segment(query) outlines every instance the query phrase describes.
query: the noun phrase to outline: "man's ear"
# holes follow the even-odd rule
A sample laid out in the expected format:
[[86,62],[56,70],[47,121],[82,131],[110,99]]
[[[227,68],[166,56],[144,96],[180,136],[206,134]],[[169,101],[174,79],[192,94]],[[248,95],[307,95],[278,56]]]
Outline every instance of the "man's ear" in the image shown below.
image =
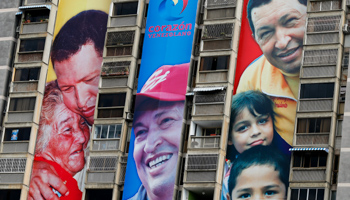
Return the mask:
[[229,193],[226,193],[226,199],[229,200],[230,200],[230,196]]

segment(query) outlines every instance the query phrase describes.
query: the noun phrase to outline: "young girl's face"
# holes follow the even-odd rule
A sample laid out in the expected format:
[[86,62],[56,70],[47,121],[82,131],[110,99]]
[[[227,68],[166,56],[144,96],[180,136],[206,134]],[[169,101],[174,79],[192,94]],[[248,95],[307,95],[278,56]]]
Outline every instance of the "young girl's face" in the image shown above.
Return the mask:
[[232,192],[232,200],[242,200],[240,199],[249,200],[253,200],[257,199],[261,200],[265,199],[272,200],[280,200],[285,199],[286,195],[286,188],[283,182],[280,180],[278,171],[276,171],[274,167],[269,165],[255,165],[243,170],[241,174],[237,177],[236,181],[236,185]]
[[234,122],[233,129],[233,143],[237,151],[241,153],[250,148],[254,146],[261,145],[269,145],[272,143],[274,131],[273,128],[273,123],[272,119],[270,115],[263,115],[256,113],[256,117],[251,114],[247,108],[244,108],[240,114],[236,118]]

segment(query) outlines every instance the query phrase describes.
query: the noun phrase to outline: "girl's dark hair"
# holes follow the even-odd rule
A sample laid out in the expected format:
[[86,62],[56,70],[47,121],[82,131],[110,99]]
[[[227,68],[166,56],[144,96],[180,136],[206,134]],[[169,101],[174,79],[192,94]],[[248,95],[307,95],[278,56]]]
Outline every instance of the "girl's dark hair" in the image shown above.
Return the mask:
[[280,152],[279,150],[270,146],[266,146],[258,145],[260,146],[255,146],[245,151],[234,161],[231,169],[229,178],[228,182],[229,194],[231,197],[232,192],[236,186],[237,182],[237,178],[241,175],[242,171],[252,166],[261,166],[266,165],[274,167],[275,171],[278,171],[280,180],[284,185],[287,191],[288,186],[289,182],[289,167],[290,161],[289,157]]
[[[274,139],[276,138],[275,135],[276,135],[275,118],[277,114],[274,111],[274,104],[272,100],[266,95],[259,91],[250,90],[245,92],[239,93],[233,96],[232,100],[231,111],[228,140],[233,141],[232,134],[234,124],[237,116],[246,108],[248,109],[251,114],[255,117],[257,116],[256,114],[264,115],[268,115],[272,118],[274,133]],[[227,153],[228,159],[233,160],[235,156],[239,154],[235,148],[231,147]]]

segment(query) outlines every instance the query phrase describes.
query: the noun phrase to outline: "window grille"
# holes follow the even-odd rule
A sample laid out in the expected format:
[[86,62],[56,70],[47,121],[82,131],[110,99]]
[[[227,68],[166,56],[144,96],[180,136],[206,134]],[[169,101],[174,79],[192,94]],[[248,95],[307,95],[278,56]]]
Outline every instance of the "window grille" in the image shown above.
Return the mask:
[[90,157],[89,168],[90,171],[112,171],[116,170],[118,158],[116,155],[115,157],[109,156],[103,156],[99,157]]
[[216,154],[203,154],[199,155],[188,155],[186,165],[186,169],[189,170],[216,170],[217,166],[218,159],[218,155]]
[[336,65],[337,63],[337,61],[338,49],[326,49],[322,50],[305,50],[304,54],[304,58],[303,65],[327,65],[325,64],[332,65]]
[[236,5],[236,0],[207,0],[207,8],[213,8],[230,7],[235,7]]
[[0,173],[23,173],[25,172],[26,162],[26,158],[0,158]]
[[133,31],[126,31],[124,32],[109,32],[107,35],[107,46],[120,45],[128,45],[128,44],[132,45],[134,41],[135,32]]
[[118,62],[104,63],[102,68],[101,73],[103,75],[124,75],[129,73],[129,67],[131,63],[130,61],[120,61],[122,62]]
[[226,91],[224,90],[216,92],[201,92],[196,94],[195,97],[195,103],[209,103],[220,102],[224,102],[225,100]]
[[206,25],[204,28],[204,33],[202,39],[216,39],[231,38],[233,35],[233,30],[234,24],[232,23],[229,23],[225,24],[220,24]]
[[312,45],[313,44],[324,44],[339,43],[339,33],[337,32],[333,33],[328,33],[312,34],[308,34],[306,40],[306,44]]
[[340,30],[341,20],[341,16],[339,15],[335,16],[330,16],[318,17],[308,18],[307,32],[315,32],[334,31],[338,31]]

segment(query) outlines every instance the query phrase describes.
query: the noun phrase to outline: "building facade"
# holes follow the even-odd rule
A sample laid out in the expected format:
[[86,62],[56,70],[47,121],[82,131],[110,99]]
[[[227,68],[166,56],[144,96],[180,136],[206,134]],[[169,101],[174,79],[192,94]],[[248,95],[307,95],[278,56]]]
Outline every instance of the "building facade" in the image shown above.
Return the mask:
[[[348,25],[350,0],[307,0],[307,18],[304,42],[297,111],[294,134],[288,193],[287,200],[345,200],[350,198],[350,135],[350,104],[346,102],[346,94],[350,94],[350,88],[347,88],[350,45],[350,29]],[[173,199],[221,199],[222,186],[235,73],[243,6],[243,0],[199,0],[187,91],[182,131],[182,140]],[[53,40],[54,28],[59,0],[2,0],[0,4],[0,90],[1,129],[0,160],[0,199],[27,199],[42,101],[50,58],[50,51]],[[149,1],[112,0],[103,54],[103,60],[93,125],[91,129],[89,154],[83,196],[84,200],[102,199],[122,199],[137,85]],[[15,129],[20,133],[16,141],[10,139]],[[103,132],[108,132],[107,137],[103,136]]]

